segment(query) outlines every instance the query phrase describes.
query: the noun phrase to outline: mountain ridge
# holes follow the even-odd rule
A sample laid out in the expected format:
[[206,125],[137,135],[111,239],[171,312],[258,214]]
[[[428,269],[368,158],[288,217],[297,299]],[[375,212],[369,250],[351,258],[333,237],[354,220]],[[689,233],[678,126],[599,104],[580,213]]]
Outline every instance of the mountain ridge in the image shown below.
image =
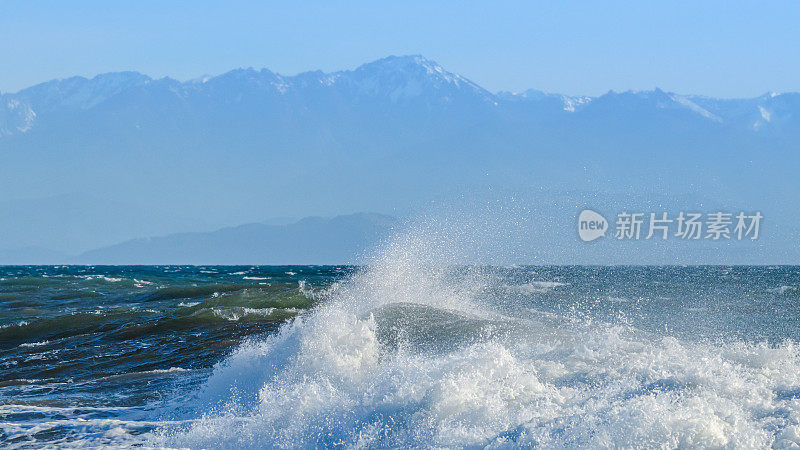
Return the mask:
[[[694,94],[684,95],[663,91],[657,87],[652,90],[616,92],[612,90],[600,96],[576,96],[557,93],[547,93],[531,89],[521,92],[500,91],[493,93],[465,77],[445,70],[441,65],[420,55],[402,56],[391,56],[363,64],[355,69],[332,72],[310,71],[288,76],[279,74],[268,69],[238,68],[218,75],[180,82],[169,77],[156,78],[134,71],[108,72],[89,78],[79,76],[47,81],[12,93],[0,93],[0,136],[27,133],[33,130],[39,116],[60,108],[89,109],[132,89],[155,89],[159,86],[166,86],[177,98],[200,94],[214,95],[216,91],[225,91],[238,84],[240,91],[237,95],[256,92],[285,95],[306,89],[337,88],[347,95],[381,97],[395,103],[425,94],[427,89],[439,89],[447,101],[460,94],[469,94],[495,107],[504,102],[532,102],[545,103],[560,99],[563,111],[577,112],[608,100],[650,102],[655,109],[684,108],[717,123],[742,122],[743,115],[753,119],[749,122],[756,131],[774,120],[786,117],[786,107],[800,107],[800,94],[770,92],[757,97],[723,99]],[[800,115],[800,108],[796,113],[792,112],[790,116]]]

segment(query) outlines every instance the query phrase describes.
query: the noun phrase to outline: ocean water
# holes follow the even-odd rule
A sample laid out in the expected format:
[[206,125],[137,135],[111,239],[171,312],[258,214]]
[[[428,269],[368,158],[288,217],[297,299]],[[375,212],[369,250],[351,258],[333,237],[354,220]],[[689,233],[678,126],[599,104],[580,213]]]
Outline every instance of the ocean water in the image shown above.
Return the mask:
[[436,264],[406,243],[390,245],[363,267],[297,266],[274,267],[166,266],[128,267],[0,267],[0,447],[89,446],[145,446],[190,448],[341,447],[645,447],[789,448],[800,445],[800,267],[513,267]]

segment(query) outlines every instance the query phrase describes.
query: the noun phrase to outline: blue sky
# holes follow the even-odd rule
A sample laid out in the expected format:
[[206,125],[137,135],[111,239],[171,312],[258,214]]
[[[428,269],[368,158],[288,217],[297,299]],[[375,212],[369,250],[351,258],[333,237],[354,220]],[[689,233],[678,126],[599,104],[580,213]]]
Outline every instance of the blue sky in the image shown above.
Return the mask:
[[492,90],[523,90],[529,88],[561,93],[597,95],[609,90],[650,89],[656,86],[672,91],[724,97],[756,96],[769,91],[800,91],[800,1],[482,1],[389,1],[385,0],[315,1],[70,1],[0,0],[0,92],[11,92],[45,80],[77,74],[87,76],[109,71],[136,70],[156,77],[167,76],[183,80],[243,67],[266,67],[283,74],[319,69],[327,71],[353,68],[362,63],[392,54],[422,54]]

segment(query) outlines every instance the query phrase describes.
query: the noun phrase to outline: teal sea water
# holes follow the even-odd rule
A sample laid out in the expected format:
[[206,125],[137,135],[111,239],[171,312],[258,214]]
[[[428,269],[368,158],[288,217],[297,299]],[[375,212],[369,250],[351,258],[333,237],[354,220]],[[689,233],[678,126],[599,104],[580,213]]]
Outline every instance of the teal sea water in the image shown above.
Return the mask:
[[296,447],[475,446],[506,447],[534,445],[550,448],[581,446],[787,447],[800,445],[800,267],[558,267],[432,266],[407,254],[391,252],[365,267],[303,266],[124,266],[0,267],[0,446],[19,447],[108,445],[186,447]]

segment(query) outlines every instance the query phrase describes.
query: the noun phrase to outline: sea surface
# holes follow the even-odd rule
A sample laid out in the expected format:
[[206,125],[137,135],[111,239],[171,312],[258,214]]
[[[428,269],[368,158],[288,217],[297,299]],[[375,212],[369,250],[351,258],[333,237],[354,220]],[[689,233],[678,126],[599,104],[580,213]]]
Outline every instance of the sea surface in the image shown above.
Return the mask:
[[697,447],[764,448],[800,446],[800,267],[567,267],[434,265],[400,251],[389,251],[366,266],[34,266],[0,267],[0,447],[152,446],[201,448],[438,446],[443,447]]

